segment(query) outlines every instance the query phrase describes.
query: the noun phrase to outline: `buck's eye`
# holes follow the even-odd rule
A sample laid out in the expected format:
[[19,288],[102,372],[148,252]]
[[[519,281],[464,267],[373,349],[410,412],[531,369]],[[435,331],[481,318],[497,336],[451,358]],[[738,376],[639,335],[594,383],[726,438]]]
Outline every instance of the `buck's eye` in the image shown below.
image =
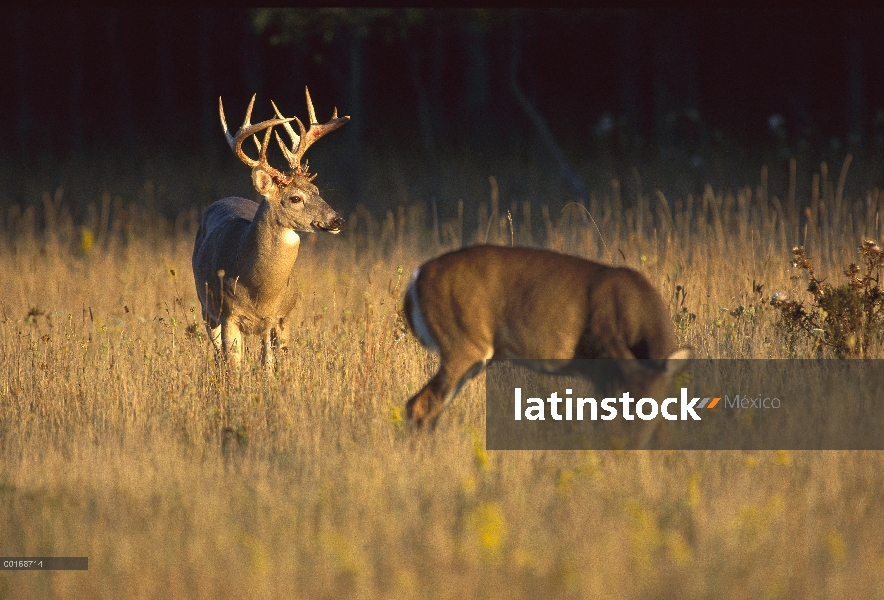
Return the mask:
[[294,195],[290,197],[290,200],[294,205],[303,201],[302,197],[298,195]]

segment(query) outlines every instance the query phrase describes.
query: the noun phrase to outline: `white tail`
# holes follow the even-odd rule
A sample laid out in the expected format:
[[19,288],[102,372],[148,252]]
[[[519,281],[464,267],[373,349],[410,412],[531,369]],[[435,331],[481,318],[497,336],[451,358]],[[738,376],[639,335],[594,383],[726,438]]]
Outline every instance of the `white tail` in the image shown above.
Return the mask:
[[[608,358],[623,359],[623,375],[632,390],[647,396],[664,393],[691,353],[687,349],[678,350],[671,320],[663,300],[647,279],[633,269],[612,267],[547,250],[490,246],[475,246],[445,254],[422,265],[412,277],[405,296],[404,311],[410,327],[424,346],[440,354],[439,372],[407,403],[407,416],[415,425],[434,424],[443,406],[457,394],[461,387],[481,370],[488,358],[528,358],[533,369],[549,371],[547,360]],[[638,434],[635,446],[644,447],[655,431],[647,428]],[[657,360],[638,362],[633,358]]]
[[[317,122],[311,98],[306,91],[310,127],[308,131],[297,117],[284,118],[273,103],[277,118],[252,125],[250,120],[255,97],[250,102],[243,125],[234,136],[228,130],[222,104],[219,98],[220,119],[229,145],[243,163],[252,168],[252,180],[256,190],[264,197],[260,204],[244,198],[232,197],[215,202],[204,212],[196,238],[192,261],[196,287],[209,337],[218,352],[228,357],[235,366],[239,365],[243,349],[243,334],[262,335],[262,359],[266,367],[273,364],[275,347],[286,341],[287,319],[296,302],[296,282],[293,273],[300,242],[298,232],[326,231],[339,234],[345,222],[321,197],[306,166],[301,164],[302,155],[317,139],[348,122],[349,116],[338,118],[336,109],[330,122],[321,125]],[[273,126],[283,125],[292,141],[292,149],[288,149],[277,134],[276,139],[291,168],[288,172],[278,171],[268,164],[266,155]],[[253,136],[259,151],[259,159],[248,158],[241,146],[244,140]],[[254,134],[266,130],[262,144]],[[300,130],[298,135],[289,123],[296,120]]]

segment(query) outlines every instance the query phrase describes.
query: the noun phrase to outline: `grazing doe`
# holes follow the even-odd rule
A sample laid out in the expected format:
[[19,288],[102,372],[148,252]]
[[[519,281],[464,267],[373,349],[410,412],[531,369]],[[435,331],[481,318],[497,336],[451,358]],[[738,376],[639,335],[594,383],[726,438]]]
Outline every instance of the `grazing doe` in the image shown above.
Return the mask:
[[[273,365],[276,346],[286,341],[288,316],[295,305],[297,284],[294,272],[300,241],[299,232],[326,231],[335,234],[343,229],[344,221],[321,197],[306,164],[300,164],[304,153],[316,140],[346,123],[348,116],[338,118],[336,108],[330,122],[319,125],[308,89],[306,95],[309,119],[309,131],[297,117],[284,118],[272,102],[277,118],[254,124],[249,123],[256,96],[251,99],[243,125],[234,136],[228,131],[222,103],[219,97],[220,118],[227,141],[240,160],[252,169],[252,183],[263,199],[260,204],[240,197],[231,197],[215,202],[204,211],[195,242],[192,263],[197,292],[209,336],[218,354],[226,356],[234,367],[239,367],[243,350],[243,334],[261,335],[262,341],[262,361],[266,368]],[[276,139],[291,168],[287,173],[276,170],[268,164],[266,155],[273,127],[282,124],[293,142],[290,151],[277,134]],[[249,158],[241,147],[243,141],[253,135],[260,154],[257,160]],[[300,130],[298,135],[289,123],[296,120]],[[262,144],[255,134],[267,130]]]
[[[439,372],[407,402],[407,418],[417,426],[435,423],[442,408],[492,358],[527,359],[529,367],[542,372],[564,372],[549,360],[596,359],[620,359],[621,376],[631,389],[645,396],[664,393],[691,353],[685,349],[678,349],[671,320],[662,298],[645,277],[631,269],[613,267],[548,250],[478,245],[454,251],[430,260],[416,270],[406,290],[403,309],[412,331],[426,348],[440,354]],[[638,446],[643,448],[653,433],[653,429],[640,433]]]

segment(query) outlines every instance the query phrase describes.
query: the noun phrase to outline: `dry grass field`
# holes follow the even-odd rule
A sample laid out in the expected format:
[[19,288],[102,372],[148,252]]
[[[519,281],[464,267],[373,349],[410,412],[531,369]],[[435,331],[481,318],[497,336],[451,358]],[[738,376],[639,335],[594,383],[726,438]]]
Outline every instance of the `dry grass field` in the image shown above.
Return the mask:
[[372,219],[365,211],[352,216],[343,236],[305,235],[299,260],[300,300],[292,316],[297,332],[274,377],[260,371],[258,339],[248,339],[245,368],[228,380],[214,362],[202,325],[190,267],[195,219],[185,214],[173,225],[139,212],[97,207],[92,226],[76,226],[46,197],[46,230],[34,226],[35,212],[3,213],[0,268],[0,556],[89,556],[89,571],[6,571],[0,574],[0,598],[868,598],[884,596],[884,454],[871,452],[489,452],[484,449],[484,376],[477,377],[448,408],[433,435],[413,435],[403,424],[404,402],[433,374],[436,361],[408,334],[398,311],[409,274],[420,262],[462,243],[542,244],[556,249],[640,269],[669,301],[680,342],[702,357],[784,358],[809,355],[785,342],[769,299],[775,290],[808,301],[806,277],[789,265],[795,243],[804,244],[819,274],[838,279],[864,237],[880,240],[879,191],[843,198],[838,181],[823,177],[800,222],[795,198],[777,198],[763,189],[711,190],[699,196],[669,199],[651,194],[629,204],[603,189],[583,209],[569,205],[560,214],[496,202],[464,202],[464,214],[479,215],[475,231],[458,219],[429,228],[417,209],[398,209]]

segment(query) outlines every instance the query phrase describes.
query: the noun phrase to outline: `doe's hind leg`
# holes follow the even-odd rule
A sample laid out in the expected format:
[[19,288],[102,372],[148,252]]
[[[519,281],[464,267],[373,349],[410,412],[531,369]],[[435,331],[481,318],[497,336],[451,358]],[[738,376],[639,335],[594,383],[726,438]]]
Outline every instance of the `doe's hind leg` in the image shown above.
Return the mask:
[[435,428],[440,412],[445,405],[458,394],[464,384],[480,372],[485,363],[485,359],[475,362],[463,361],[443,363],[435,376],[416,394],[409,400],[406,406],[406,416],[418,429],[427,424]]

